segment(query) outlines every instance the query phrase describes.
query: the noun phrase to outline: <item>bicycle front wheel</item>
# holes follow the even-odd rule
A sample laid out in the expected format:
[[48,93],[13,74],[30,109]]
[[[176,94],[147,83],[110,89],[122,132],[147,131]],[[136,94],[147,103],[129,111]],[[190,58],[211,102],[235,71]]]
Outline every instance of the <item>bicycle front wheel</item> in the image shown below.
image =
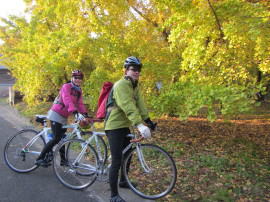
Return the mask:
[[65,141],[58,145],[54,153],[53,165],[54,171],[57,177],[62,184],[69,188],[78,190],[83,189],[89,186],[94,183],[97,177],[98,159],[96,152],[92,146],[88,144],[84,141],[79,139],[72,139]]
[[177,176],[177,170],[174,162],[172,158],[166,151],[159,147],[155,145],[147,144],[141,144],[134,148],[129,152],[124,160],[123,165],[124,173],[127,181],[130,187],[135,193],[144,198],[149,199],[157,199],[165,196],[172,191],[175,185]]
[[35,165],[35,162],[44,147],[45,143],[44,139],[41,135],[37,136],[38,132],[36,130],[30,129],[26,129],[20,131],[10,138],[6,144],[4,150],[4,158],[6,163],[13,171],[21,173],[26,173],[35,170],[38,166]]
[[[106,144],[104,140],[101,136],[97,135],[95,135],[95,136],[91,142],[90,143],[92,147],[93,145],[93,147],[97,153],[97,154],[99,158],[100,163],[104,165],[106,163],[108,156],[108,149]],[[85,134],[92,133],[90,132],[85,132]]]

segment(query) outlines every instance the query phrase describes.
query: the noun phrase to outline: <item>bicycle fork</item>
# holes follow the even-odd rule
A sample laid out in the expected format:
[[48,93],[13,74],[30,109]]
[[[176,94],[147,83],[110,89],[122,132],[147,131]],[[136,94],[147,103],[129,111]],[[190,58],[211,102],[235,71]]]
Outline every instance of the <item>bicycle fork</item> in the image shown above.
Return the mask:
[[150,173],[151,171],[151,170],[148,165],[147,165],[145,160],[144,157],[144,156],[141,149],[141,145],[139,144],[137,144],[136,147],[137,152],[138,156],[138,158],[143,169],[144,169],[145,173]]
[[138,159],[145,173],[150,173],[151,171],[151,170],[147,164],[144,158],[144,156],[141,149],[141,144],[139,143],[132,143],[128,145],[123,151],[123,156],[130,148],[131,150],[131,148],[133,144],[136,144],[136,151],[138,155]]

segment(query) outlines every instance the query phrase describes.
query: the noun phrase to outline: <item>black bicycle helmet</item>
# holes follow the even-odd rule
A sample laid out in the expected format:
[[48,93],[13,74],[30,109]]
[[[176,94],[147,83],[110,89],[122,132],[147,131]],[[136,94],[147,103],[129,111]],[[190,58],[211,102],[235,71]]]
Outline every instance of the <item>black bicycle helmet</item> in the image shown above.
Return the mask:
[[142,65],[141,61],[136,57],[132,56],[131,56],[127,58],[126,59],[124,63],[124,67],[127,68],[130,66],[133,66],[138,68],[141,69]]

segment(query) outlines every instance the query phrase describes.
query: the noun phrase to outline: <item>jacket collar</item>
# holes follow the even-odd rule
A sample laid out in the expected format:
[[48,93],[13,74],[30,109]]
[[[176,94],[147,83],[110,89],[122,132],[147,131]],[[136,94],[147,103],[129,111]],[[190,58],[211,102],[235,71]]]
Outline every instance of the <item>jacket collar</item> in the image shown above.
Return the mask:
[[130,81],[133,87],[134,90],[138,85],[138,81],[133,79],[129,76],[124,76],[124,79]]
[[72,89],[77,90],[75,91],[80,91],[81,90],[80,86],[75,85],[71,80]]

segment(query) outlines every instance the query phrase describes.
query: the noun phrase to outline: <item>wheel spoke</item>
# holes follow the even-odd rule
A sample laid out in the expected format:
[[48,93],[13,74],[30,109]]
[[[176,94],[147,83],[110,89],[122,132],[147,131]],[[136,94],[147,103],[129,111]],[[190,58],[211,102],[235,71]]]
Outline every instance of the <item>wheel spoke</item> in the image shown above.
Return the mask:
[[45,144],[43,137],[39,136],[37,136],[38,132],[34,130],[30,129],[26,129],[26,130],[19,131],[19,132],[9,139],[6,145],[5,146],[4,155],[5,161],[10,168],[15,171],[24,173],[25,172],[29,172],[37,168],[35,164],[36,159],[40,153],[43,148]]
[[169,193],[173,188],[175,184],[176,180],[176,168],[175,164],[173,160],[166,151],[157,146],[149,144],[139,146],[135,148],[130,152],[129,152],[124,161],[124,167],[125,175],[130,186],[133,191],[137,194],[144,198],[151,199],[157,199],[163,197]]
[[[92,146],[88,145],[82,140],[75,139],[71,139],[63,142],[59,145],[57,147],[54,154],[53,166],[55,174],[62,184],[72,189],[83,189],[91,185],[95,181],[97,176],[96,172],[98,164],[98,158],[96,153]],[[61,164],[61,159],[63,161],[63,156],[65,156],[65,161],[69,163]],[[63,146],[65,149],[65,154],[61,153],[60,151]],[[83,144],[84,148],[81,148]]]

